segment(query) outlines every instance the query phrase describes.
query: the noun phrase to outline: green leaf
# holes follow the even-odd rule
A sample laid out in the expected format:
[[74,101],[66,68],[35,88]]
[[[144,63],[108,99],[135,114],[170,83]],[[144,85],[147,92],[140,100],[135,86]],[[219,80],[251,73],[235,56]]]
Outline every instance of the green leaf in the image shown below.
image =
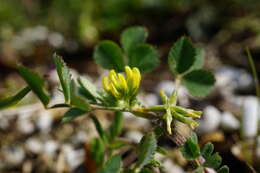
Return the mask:
[[100,136],[103,141],[103,142],[107,142],[107,137],[105,132],[101,124],[95,115],[90,115],[90,116],[93,121],[97,131],[98,131],[99,136]]
[[203,167],[198,167],[197,169],[192,172],[193,173],[204,173],[204,171]]
[[16,105],[19,101],[29,93],[31,89],[29,88],[31,87],[25,87],[25,88],[18,92],[16,95],[3,99],[0,100],[0,110],[3,109]]
[[144,168],[138,173],[153,173],[153,171],[148,168]]
[[221,165],[222,159],[219,155],[220,154],[216,153],[214,154],[207,159],[203,165],[203,166],[211,168],[216,169]]
[[129,53],[129,66],[131,67],[135,67],[139,68],[141,72],[149,72],[153,70],[159,63],[159,54],[157,50],[155,48],[148,44],[140,44],[136,46],[132,48],[132,49]]
[[201,154],[203,157],[204,158],[207,160],[211,155],[212,154],[214,149],[214,145],[212,143],[209,143],[205,144],[201,152]]
[[104,159],[105,147],[103,142],[102,139],[98,138],[96,138],[92,140],[90,144],[90,149],[91,159],[93,159],[97,164],[101,164],[102,163]]
[[145,135],[142,139],[138,147],[138,159],[136,164],[136,168],[142,168],[150,162],[153,158],[157,148],[157,141],[155,137],[154,133],[150,133],[146,135]]
[[198,144],[198,137],[196,133],[194,132],[192,132],[190,138],[194,143]]
[[29,70],[23,66],[18,66],[17,68],[19,72],[22,77],[26,82],[34,93],[37,95],[46,108],[50,100],[49,96],[45,89],[43,88],[44,84],[44,80],[36,73]]
[[123,31],[121,35],[121,43],[125,52],[129,55],[133,47],[134,47],[139,44],[141,44],[145,42],[148,36],[148,33],[144,27],[138,26],[133,26],[135,27],[130,27]]
[[201,69],[203,67],[204,63],[205,51],[203,47],[201,46],[197,46],[196,48],[195,46],[195,51],[196,55],[195,56],[195,60],[192,66],[189,71],[198,70],[196,69]]
[[149,162],[150,163],[145,166],[150,167],[164,168],[163,167],[162,163],[158,160],[154,159],[153,159]]
[[211,90],[213,87],[215,82],[215,78],[213,74],[207,71],[203,70],[195,70],[183,76],[182,81],[182,83],[186,86],[188,90],[193,96],[202,97],[206,96]]
[[70,90],[71,88],[71,103],[69,103],[77,108],[85,111],[89,111],[91,109],[88,101],[82,97],[79,93],[79,87],[78,89],[74,81],[72,79]]
[[100,42],[95,48],[94,53],[94,59],[98,65],[99,65],[106,69],[113,69],[117,71],[118,72],[122,72],[124,69],[124,65],[123,54],[121,48],[115,43],[111,41],[108,40]]
[[71,80],[71,76],[69,68],[67,67],[65,63],[59,55],[54,54],[54,61],[59,78],[63,91],[63,92],[65,99],[66,103],[70,103],[71,94],[70,93]]
[[224,166],[222,166],[219,170],[218,168],[217,173],[229,173],[229,169],[226,165]]
[[119,111],[115,112],[114,117],[114,121],[111,126],[110,128],[111,134],[111,140],[113,141],[116,137],[120,135],[122,128],[123,115],[122,112],[117,112]]
[[112,156],[110,160],[109,159],[101,169],[96,172],[98,173],[119,173],[120,169],[122,166],[122,160],[120,155],[116,155]]
[[163,155],[167,155],[167,151],[163,148],[159,146],[158,146],[156,150],[156,152],[157,152]]
[[181,37],[173,46],[170,51],[168,58],[168,60],[169,66],[173,73],[181,74],[187,71],[191,68],[195,61],[196,51],[191,41],[186,37]]
[[67,122],[73,119],[86,113],[87,112],[80,109],[74,108],[72,108],[68,110],[64,115],[62,119],[62,122]]
[[185,158],[189,160],[194,160],[200,156],[200,149],[197,143],[196,143],[190,138],[189,138],[182,147],[181,150],[182,153]]
[[85,96],[86,94],[88,98],[95,101],[96,103],[97,101],[98,100],[102,99],[102,98],[98,92],[98,91],[95,85],[92,84],[88,79],[84,78],[78,78],[78,82],[80,86],[84,93]]

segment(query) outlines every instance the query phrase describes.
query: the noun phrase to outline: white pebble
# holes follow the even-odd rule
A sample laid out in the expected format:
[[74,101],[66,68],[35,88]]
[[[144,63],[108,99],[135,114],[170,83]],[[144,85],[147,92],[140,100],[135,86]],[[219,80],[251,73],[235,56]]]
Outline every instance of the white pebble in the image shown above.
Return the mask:
[[83,149],[77,150],[75,150],[71,147],[73,146],[68,145],[64,145],[62,148],[65,155],[66,163],[67,161],[68,165],[72,170],[76,168],[82,163],[83,163],[84,159],[85,153]]
[[163,81],[159,83],[156,88],[156,92],[159,94],[161,90],[165,90],[163,91],[168,95],[170,95],[175,88],[175,83],[172,81]]
[[141,132],[132,130],[126,133],[126,137],[134,142],[138,143],[139,141],[140,143],[141,138],[142,140],[143,134]]
[[43,145],[42,141],[38,140],[40,139],[35,138],[31,138],[27,140],[25,145],[26,149],[32,152],[33,153],[38,154],[42,152],[43,150]]
[[258,102],[257,97],[251,96],[244,98],[243,110],[242,123],[242,132],[245,137],[250,138],[251,138],[257,135],[258,123],[259,118],[258,115],[258,106],[259,106]]
[[168,159],[164,161],[163,162],[164,169],[166,173],[184,173],[184,170],[179,166],[175,164],[169,159]]
[[196,128],[197,132],[202,134],[205,133],[211,132],[217,129],[219,126],[221,118],[221,114],[219,110],[216,107],[212,106],[208,106],[204,109],[203,114],[203,119],[201,120],[199,120],[199,126]]
[[25,157],[25,153],[22,147],[17,146],[13,146],[11,147],[3,148],[2,150],[5,158],[5,162],[8,164],[12,165],[13,166],[21,164]]
[[225,130],[227,131],[238,130],[240,126],[240,121],[239,123],[238,119],[236,119],[232,113],[228,112],[224,112],[222,115],[221,120],[221,127]]
[[52,157],[55,156],[56,152],[57,151],[59,147],[59,143],[53,140],[51,140],[47,141],[44,145],[44,152],[48,154],[48,155]]
[[52,121],[53,123],[53,118],[51,114],[47,111],[46,110],[42,110],[39,115],[39,117],[37,121],[37,126],[40,130],[40,131],[44,133],[48,133],[51,129]]

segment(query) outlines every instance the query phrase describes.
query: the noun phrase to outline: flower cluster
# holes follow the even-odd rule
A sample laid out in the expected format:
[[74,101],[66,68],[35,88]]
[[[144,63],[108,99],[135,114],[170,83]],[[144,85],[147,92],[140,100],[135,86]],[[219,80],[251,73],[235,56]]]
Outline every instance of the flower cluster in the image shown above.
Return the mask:
[[118,99],[120,99],[129,100],[135,96],[136,96],[140,83],[141,79],[141,75],[139,69],[135,67],[131,69],[129,66],[125,66],[125,77],[121,74],[120,73],[116,73],[115,70],[110,70],[109,75],[103,78],[102,83],[103,81],[103,86],[106,92],[110,93],[113,96]]

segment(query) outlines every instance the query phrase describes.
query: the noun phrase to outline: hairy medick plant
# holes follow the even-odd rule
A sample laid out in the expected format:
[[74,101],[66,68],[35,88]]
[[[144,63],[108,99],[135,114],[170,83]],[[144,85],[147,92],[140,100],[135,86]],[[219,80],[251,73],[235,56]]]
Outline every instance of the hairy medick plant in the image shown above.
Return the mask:
[[[213,144],[207,144],[200,150],[196,134],[194,133],[188,138],[178,135],[178,131],[174,128],[174,122],[178,121],[187,125],[192,129],[199,125],[194,119],[200,118],[202,111],[185,108],[177,105],[178,101],[178,90],[180,85],[185,86],[191,94],[197,97],[202,97],[208,94],[213,86],[215,81],[214,77],[210,72],[200,69],[203,65],[203,49],[197,46],[195,47],[187,37],[182,37],[175,43],[171,49],[168,57],[170,69],[175,76],[175,87],[170,95],[166,95],[163,90],[159,93],[163,104],[161,105],[144,106],[137,98],[138,93],[141,80],[141,73],[150,72],[156,67],[159,61],[159,55],[156,49],[149,44],[145,43],[148,35],[144,27],[132,27],[125,30],[121,36],[122,49],[115,43],[111,41],[102,41],[95,47],[94,56],[96,63],[109,71],[108,75],[102,79],[103,85],[103,89],[98,89],[88,80],[84,78],[72,79],[69,69],[63,61],[61,57],[54,55],[54,61],[60,81],[61,89],[64,95],[64,103],[53,105],[49,105],[50,97],[48,93],[44,88],[44,81],[39,75],[22,66],[18,66],[18,71],[28,85],[16,95],[6,99],[0,100],[0,109],[6,108],[13,105],[23,98],[28,92],[33,91],[47,109],[52,109],[60,107],[67,107],[68,109],[61,121],[66,122],[82,115],[88,115],[93,121],[100,136],[91,141],[89,149],[90,157],[98,165],[98,169],[89,171],[89,172],[108,173],[126,172],[127,173],[150,173],[154,172],[154,168],[161,168],[162,166],[160,162],[154,158],[154,153],[168,154],[157,143],[157,138],[163,135],[167,135],[180,147],[185,158],[194,162],[197,167],[194,172],[199,173],[207,172],[209,170],[216,170],[220,173],[227,173],[229,169],[225,166],[218,169],[221,163],[221,158],[217,153],[213,154]],[[126,139],[119,137],[121,132],[123,116],[122,112],[129,112],[136,116],[151,120],[154,128],[144,136],[138,145]],[[115,112],[112,124],[108,130],[104,129],[95,114],[94,110],[109,110]],[[137,155],[131,162],[128,158],[121,158],[120,148],[129,145],[136,151]]]

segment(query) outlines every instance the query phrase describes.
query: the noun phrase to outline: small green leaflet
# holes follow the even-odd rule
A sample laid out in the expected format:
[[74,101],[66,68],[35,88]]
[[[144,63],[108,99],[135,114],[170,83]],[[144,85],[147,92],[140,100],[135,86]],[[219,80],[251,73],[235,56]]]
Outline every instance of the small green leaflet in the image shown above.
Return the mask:
[[127,55],[129,55],[132,50],[132,48],[139,44],[145,43],[146,40],[148,36],[148,33],[144,27],[138,26],[133,26],[135,27],[130,27],[123,31],[121,35],[121,43],[123,48]]
[[115,112],[114,115],[114,121],[111,125],[110,127],[111,137],[112,142],[116,137],[120,135],[122,129],[123,113],[121,112]]
[[209,157],[210,159],[211,154],[212,154],[214,149],[214,145],[212,143],[209,143],[205,144],[201,152],[201,154],[203,157],[203,158],[207,160]]
[[83,95],[86,95],[90,98],[88,99],[95,100],[96,103],[98,99],[99,100],[102,100],[102,98],[100,94],[99,94],[97,89],[96,86],[91,83],[88,79],[81,77],[79,79],[78,77],[78,82],[82,90],[84,90],[84,92],[85,94]]
[[77,87],[75,82],[73,80],[71,83],[71,88],[70,86],[71,92],[71,103],[70,103],[71,105],[76,107],[77,108],[85,111],[89,111],[90,110],[90,106],[87,100],[80,95],[79,92],[78,87]]
[[203,166],[208,167],[215,169],[216,169],[220,166],[222,162],[222,158],[220,157],[218,153],[216,153],[214,154],[207,159],[203,165]]
[[74,108],[72,108],[68,110],[64,115],[62,119],[62,122],[66,122],[71,120],[86,113],[87,112],[80,109]]
[[23,66],[18,66],[17,68],[19,72],[22,77],[26,82],[34,93],[36,94],[46,108],[50,100],[49,96],[45,89],[43,88],[44,84],[44,80],[36,73],[29,70]]
[[67,67],[65,63],[59,55],[54,54],[53,58],[60,81],[63,91],[63,92],[65,99],[66,103],[70,103],[71,95],[70,91],[71,81],[71,76],[69,68]]
[[136,164],[136,168],[142,168],[150,162],[153,158],[157,148],[157,141],[155,137],[155,134],[153,132],[144,136],[141,141],[138,147],[138,159]]
[[203,70],[196,70],[192,71],[182,77],[182,82],[193,96],[202,97],[206,96],[211,90],[213,87],[215,83],[215,78],[213,74],[207,71]]
[[31,87],[26,86],[28,87],[26,87],[16,94],[16,95],[3,99],[0,100],[0,110],[3,109],[7,108],[8,107],[14,106],[16,104],[29,93],[31,89],[29,88]]
[[122,166],[122,160],[120,155],[116,155],[112,156],[110,160],[107,161],[101,169],[96,172],[98,173],[119,173],[120,169]]
[[181,37],[173,46],[170,50],[168,58],[168,63],[170,68],[173,73],[181,74],[188,71],[192,66],[195,61],[196,51],[191,41],[186,37]]
[[141,72],[149,72],[153,70],[159,63],[159,54],[157,50],[155,48],[148,44],[140,44],[135,46],[134,46],[129,53],[128,57],[129,61],[129,66],[131,67],[135,67],[139,68]]
[[226,165],[224,166],[223,166],[217,170],[217,173],[229,173],[229,169]]
[[95,161],[97,164],[101,164],[103,162],[104,158],[105,151],[105,147],[103,142],[102,139],[98,138],[94,138],[93,140],[92,138],[90,145],[90,149],[91,159],[95,160]]
[[106,41],[101,41],[95,48],[93,57],[96,63],[106,69],[113,69],[118,72],[122,72],[124,70],[124,66],[123,53],[120,47],[115,43],[113,41],[105,40]]
[[105,144],[107,141],[107,136],[101,124],[95,115],[91,114],[90,116],[93,121],[97,131],[98,131],[98,132],[99,135]]
[[197,143],[196,143],[190,138],[189,138],[182,147],[181,150],[182,153],[185,158],[189,160],[194,160],[200,156],[200,149]]

